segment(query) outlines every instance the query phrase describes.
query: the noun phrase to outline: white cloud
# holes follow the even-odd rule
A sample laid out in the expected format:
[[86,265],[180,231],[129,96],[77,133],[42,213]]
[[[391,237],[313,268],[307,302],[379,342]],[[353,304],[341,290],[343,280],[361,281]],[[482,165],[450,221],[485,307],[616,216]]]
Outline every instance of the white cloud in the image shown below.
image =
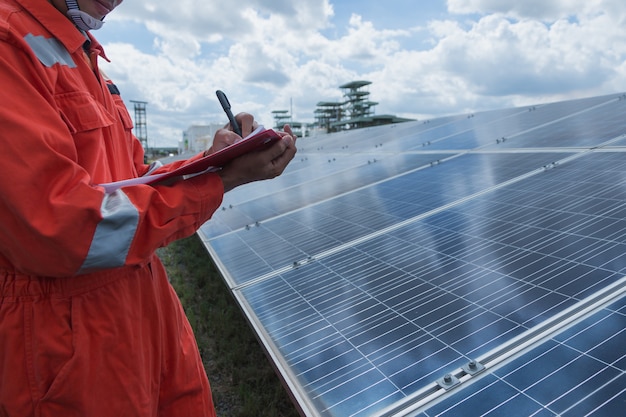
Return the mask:
[[[433,105],[432,113],[445,112],[445,108],[460,111],[464,109],[476,110],[549,100],[554,100],[619,91],[626,88],[622,75],[626,53],[623,23],[606,9],[599,9],[577,20],[559,19],[550,23],[534,19],[512,20],[501,14],[490,14],[490,5],[506,6],[500,2],[480,1],[449,2],[458,4],[457,11],[485,13],[477,20],[468,22],[446,21],[432,21],[428,27],[436,46],[425,52],[403,51],[391,56],[384,70],[370,75],[375,81],[372,91],[383,101],[397,103],[392,108],[396,111],[413,107],[417,115],[427,113],[427,107]],[[510,2],[512,8],[523,2]],[[404,97],[394,98],[389,92]],[[564,8],[558,15],[567,14]],[[532,9],[543,16],[548,15]],[[462,2],[466,8],[459,8]]]
[[496,13],[517,19],[531,19],[553,21],[571,17],[593,16],[599,13],[609,13],[614,16],[617,14],[623,16],[626,10],[626,6],[623,2],[612,0],[526,0],[522,1],[516,0],[447,0],[449,12],[459,14],[489,14]]
[[244,40],[255,34],[257,29],[267,22],[274,22],[278,27],[266,27],[266,35],[270,36],[286,29],[296,32],[316,31],[326,26],[329,18],[333,13],[333,9],[327,0],[307,0],[296,3],[289,0],[242,0],[232,3],[217,1],[181,0],[174,2],[163,0],[156,0],[149,2],[128,2],[119,7],[111,19],[130,20],[159,28],[158,34],[179,33],[189,33],[200,41],[213,42],[225,38]]
[[[380,27],[375,19],[365,20],[358,10],[368,2],[354,1],[354,13],[338,16],[329,0],[309,0],[297,3],[285,0],[244,0],[233,4],[208,0],[182,0],[175,3],[156,0],[151,2],[125,2],[111,17],[109,25],[130,20],[153,36],[151,45],[142,47],[118,42],[104,45],[113,63],[105,68],[121,87],[126,99],[145,99],[163,127],[152,128],[152,134],[164,139],[176,125],[181,131],[192,123],[219,121],[223,116],[214,95],[216,88],[225,89],[236,110],[253,112],[266,125],[272,125],[271,111],[294,105],[294,116],[301,121],[312,121],[317,101],[340,101],[339,84],[358,79],[372,80],[371,99],[378,102],[377,113],[389,113],[421,118],[608,93],[626,90],[626,4],[621,0],[562,0],[549,2],[534,0],[448,0],[448,14],[434,20],[415,22],[413,27]],[[389,3],[390,13],[404,13]],[[425,48],[424,36],[431,40]]]

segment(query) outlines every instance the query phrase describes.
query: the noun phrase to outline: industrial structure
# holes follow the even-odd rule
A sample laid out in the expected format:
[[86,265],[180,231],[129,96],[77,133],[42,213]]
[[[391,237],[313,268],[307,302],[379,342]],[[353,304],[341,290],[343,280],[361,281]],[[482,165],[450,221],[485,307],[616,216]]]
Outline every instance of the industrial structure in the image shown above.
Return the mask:
[[147,112],[146,107],[148,103],[143,101],[139,101],[131,100],[134,106],[135,119],[134,128],[134,134],[139,140],[144,150],[145,158],[147,158],[149,151],[147,129]]
[[300,137],[308,136],[309,132],[313,130],[320,130],[328,133],[380,125],[412,121],[412,119],[399,118],[393,115],[375,115],[375,107],[378,103],[370,100],[370,93],[367,88],[372,82],[360,80],[350,82],[339,86],[343,93],[343,100],[339,102],[327,101],[318,102],[314,112],[315,122],[310,124],[293,121],[292,112],[285,110],[276,110],[272,111],[274,119],[274,127],[281,130],[287,122],[294,129],[294,133]]
[[[307,137],[314,131],[320,131],[328,133],[367,127],[412,121],[411,119],[400,118],[393,115],[375,115],[375,106],[379,103],[369,100],[370,93],[366,88],[372,83],[369,81],[352,81],[339,87],[343,92],[343,102],[333,102],[325,101],[317,103],[314,123],[305,123],[293,120],[293,110],[275,110],[271,112],[274,119],[274,129],[283,130],[285,124],[289,124],[297,137]],[[176,153],[183,154],[199,152],[210,147],[214,134],[224,125],[215,123],[208,125],[191,125],[183,134]],[[135,133],[148,153],[145,102],[132,101],[135,105]]]
[[307,136],[307,130],[308,124],[300,122],[294,121],[292,116],[292,112],[285,110],[276,110],[272,112],[274,120],[274,129],[282,130],[285,124],[289,124],[292,129],[294,134],[298,137],[303,137]]
[[411,121],[411,119],[400,118],[393,115],[375,115],[375,106],[379,103],[370,101],[370,92],[366,89],[372,82],[362,80],[360,81],[354,81],[344,84],[339,87],[343,92],[344,102],[319,102],[315,111],[315,126],[329,132],[333,132],[387,124]]

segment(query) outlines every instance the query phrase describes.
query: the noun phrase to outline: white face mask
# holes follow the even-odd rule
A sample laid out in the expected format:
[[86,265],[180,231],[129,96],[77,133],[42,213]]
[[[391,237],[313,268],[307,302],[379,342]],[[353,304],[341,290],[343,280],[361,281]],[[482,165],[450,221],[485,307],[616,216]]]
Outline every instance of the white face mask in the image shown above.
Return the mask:
[[80,10],[76,0],[65,0],[68,8],[67,14],[73,21],[76,26],[83,31],[96,30],[101,28],[104,22],[95,18],[88,14]]

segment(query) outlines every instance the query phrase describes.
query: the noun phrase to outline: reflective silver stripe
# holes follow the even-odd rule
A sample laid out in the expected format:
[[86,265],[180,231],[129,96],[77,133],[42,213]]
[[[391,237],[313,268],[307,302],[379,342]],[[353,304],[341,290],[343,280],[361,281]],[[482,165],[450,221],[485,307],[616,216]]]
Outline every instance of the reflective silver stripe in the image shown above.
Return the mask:
[[66,65],[71,68],[77,67],[69,53],[61,43],[55,38],[46,38],[42,36],[35,36],[29,32],[24,38],[42,64],[48,67],[51,67],[55,64]]
[[139,213],[126,194],[119,189],[104,196],[101,208],[102,219],[97,227],[87,257],[78,273],[85,273],[93,270],[119,267],[124,265],[139,222]]

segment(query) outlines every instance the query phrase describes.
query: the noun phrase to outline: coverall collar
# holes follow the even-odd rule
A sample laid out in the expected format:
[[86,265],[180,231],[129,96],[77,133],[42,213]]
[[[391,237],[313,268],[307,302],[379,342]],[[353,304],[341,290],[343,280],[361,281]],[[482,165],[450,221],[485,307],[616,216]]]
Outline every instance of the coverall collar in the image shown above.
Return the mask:
[[[85,34],[77,29],[71,20],[46,0],[14,0],[23,7],[33,16],[64,45],[67,50],[72,54],[82,47],[85,42]],[[100,44],[87,32],[88,39],[91,43],[92,48],[96,48],[99,51],[99,55],[108,60]]]

